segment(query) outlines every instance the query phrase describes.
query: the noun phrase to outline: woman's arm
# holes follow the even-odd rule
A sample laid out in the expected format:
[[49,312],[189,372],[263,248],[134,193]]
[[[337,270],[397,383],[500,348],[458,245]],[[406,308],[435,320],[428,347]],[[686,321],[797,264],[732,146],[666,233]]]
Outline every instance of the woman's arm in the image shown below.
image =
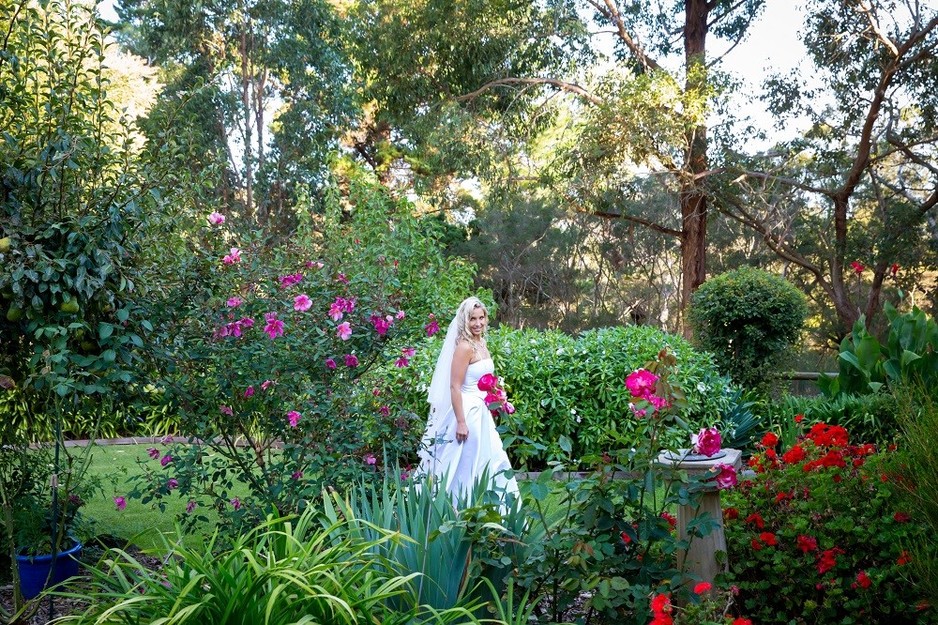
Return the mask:
[[472,349],[467,341],[458,341],[456,345],[451,368],[450,383],[451,400],[457,424],[456,431],[456,442],[461,443],[468,439],[468,429],[463,409],[461,388],[472,356]]

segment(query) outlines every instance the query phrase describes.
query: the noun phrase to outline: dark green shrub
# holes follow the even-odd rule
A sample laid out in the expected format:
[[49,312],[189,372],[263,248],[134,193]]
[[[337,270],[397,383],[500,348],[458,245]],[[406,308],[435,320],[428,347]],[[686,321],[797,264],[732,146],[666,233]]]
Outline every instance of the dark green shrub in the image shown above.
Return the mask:
[[805,424],[822,422],[847,428],[855,443],[869,443],[884,444],[894,441],[898,432],[897,411],[894,398],[886,394],[873,395],[841,395],[833,399],[823,396],[813,396],[803,397],[786,395],[778,400],[769,403],[766,422],[767,428],[779,431],[784,430],[785,423],[794,415],[803,414]]
[[756,268],[743,267],[711,278],[697,290],[693,297],[690,309],[690,318],[697,342],[716,356],[717,364],[740,385],[754,387],[762,385],[773,369],[779,365],[783,354],[798,339],[807,311],[804,295],[783,278]]

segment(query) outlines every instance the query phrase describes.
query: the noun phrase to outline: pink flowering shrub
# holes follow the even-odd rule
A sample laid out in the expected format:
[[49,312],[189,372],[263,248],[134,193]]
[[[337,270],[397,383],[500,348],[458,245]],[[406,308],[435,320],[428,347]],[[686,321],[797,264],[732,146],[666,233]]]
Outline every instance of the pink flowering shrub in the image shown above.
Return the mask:
[[[748,462],[752,473],[740,481],[739,487],[723,496],[723,503],[731,579],[740,589],[739,602],[755,623],[932,623],[938,615],[917,594],[908,546],[926,530],[916,510],[906,508],[898,496],[900,484],[908,479],[901,471],[901,452],[868,444],[850,444],[848,431],[840,426],[817,423],[801,434],[790,448],[782,449],[780,438],[770,431],[762,440],[761,451]],[[800,431],[801,419],[794,426]]]
[[[254,523],[273,510],[288,515],[320,497],[325,487],[343,487],[376,474],[375,468],[409,458],[417,448],[425,417],[400,410],[399,389],[378,372],[392,366],[406,375],[432,305],[463,297],[469,283],[441,281],[443,258],[431,235],[418,239],[414,232],[423,227],[405,204],[393,205],[378,191],[355,184],[347,201],[360,205],[353,219],[341,219],[337,211],[317,225],[326,229],[315,233],[309,223],[293,235],[288,245],[269,249],[262,240],[240,237],[230,221],[211,220],[192,265],[199,270],[198,291],[183,299],[165,356],[167,374],[159,381],[163,395],[182,419],[183,437],[156,450],[159,458],[172,458],[171,462],[145,461],[145,475],[130,494],[146,503],[176,510],[191,525],[204,518],[203,510],[215,509],[225,523]],[[237,506],[230,504],[238,485]]]

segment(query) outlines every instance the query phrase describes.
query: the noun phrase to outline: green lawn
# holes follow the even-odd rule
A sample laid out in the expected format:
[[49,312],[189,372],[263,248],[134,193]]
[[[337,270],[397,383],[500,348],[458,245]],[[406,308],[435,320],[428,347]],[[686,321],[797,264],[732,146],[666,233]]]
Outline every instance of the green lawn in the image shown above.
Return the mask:
[[[95,446],[91,451],[92,456],[89,472],[90,476],[100,478],[104,492],[96,492],[83,509],[83,515],[94,521],[96,534],[107,534],[126,539],[145,549],[163,546],[158,533],[173,534],[175,511],[162,512],[148,505],[141,504],[139,500],[127,498],[127,507],[122,511],[117,510],[114,501],[114,496],[125,496],[131,488],[129,479],[142,473],[136,460],[151,462],[146,450],[152,445],[111,445],[107,446]],[[179,503],[180,510],[186,504]],[[77,454],[79,450],[73,450],[72,454]]]

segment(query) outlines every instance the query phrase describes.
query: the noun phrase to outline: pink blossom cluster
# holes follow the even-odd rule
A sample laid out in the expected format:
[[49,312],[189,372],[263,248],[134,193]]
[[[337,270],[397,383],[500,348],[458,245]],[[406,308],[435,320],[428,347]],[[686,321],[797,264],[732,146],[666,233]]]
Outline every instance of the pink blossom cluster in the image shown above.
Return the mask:
[[[659,376],[643,368],[641,368],[629,374],[625,380],[625,384],[633,398],[640,400],[649,404],[653,408],[653,412],[657,412],[664,408],[668,408],[670,404],[668,400],[658,396],[655,392]],[[630,408],[637,417],[644,417],[647,413],[647,408],[643,408],[630,403]]]
[[336,322],[341,321],[345,313],[350,313],[354,311],[356,303],[356,297],[349,298],[337,297],[330,307],[329,316]]
[[283,336],[285,328],[283,321],[277,318],[277,313],[273,312],[265,313],[265,323],[264,331],[268,336],[272,340],[276,339],[279,336]]
[[491,413],[495,416],[500,412],[511,415],[515,412],[515,407],[508,401],[504,390],[499,384],[498,378],[494,374],[488,373],[480,377],[477,385],[480,390],[487,393],[484,400]]
[[438,323],[433,314],[431,313],[429,316],[429,321],[424,327],[427,336],[431,337],[438,333],[440,330]]
[[213,336],[216,339],[222,338],[230,336],[237,338],[241,337],[244,330],[251,328],[254,324],[254,320],[249,317],[245,317],[228,323],[223,326],[218,328],[214,331]]
[[377,314],[371,314],[370,320],[379,336],[385,336],[394,322],[394,318],[391,314],[384,317]]
[[284,289],[294,285],[302,281],[304,277],[302,273],[296,273],[280,276],[278,279],[280,287]]
[[225,221],[225,216],[220,213],[216,211],[211,212],[207,218],[210,225],[217,226],[223,224]]
[[222,260],[225,265],[231,265],[237,263],[241,261],[241,249],[234,247],[232,247],[229,254],[225,255]]

